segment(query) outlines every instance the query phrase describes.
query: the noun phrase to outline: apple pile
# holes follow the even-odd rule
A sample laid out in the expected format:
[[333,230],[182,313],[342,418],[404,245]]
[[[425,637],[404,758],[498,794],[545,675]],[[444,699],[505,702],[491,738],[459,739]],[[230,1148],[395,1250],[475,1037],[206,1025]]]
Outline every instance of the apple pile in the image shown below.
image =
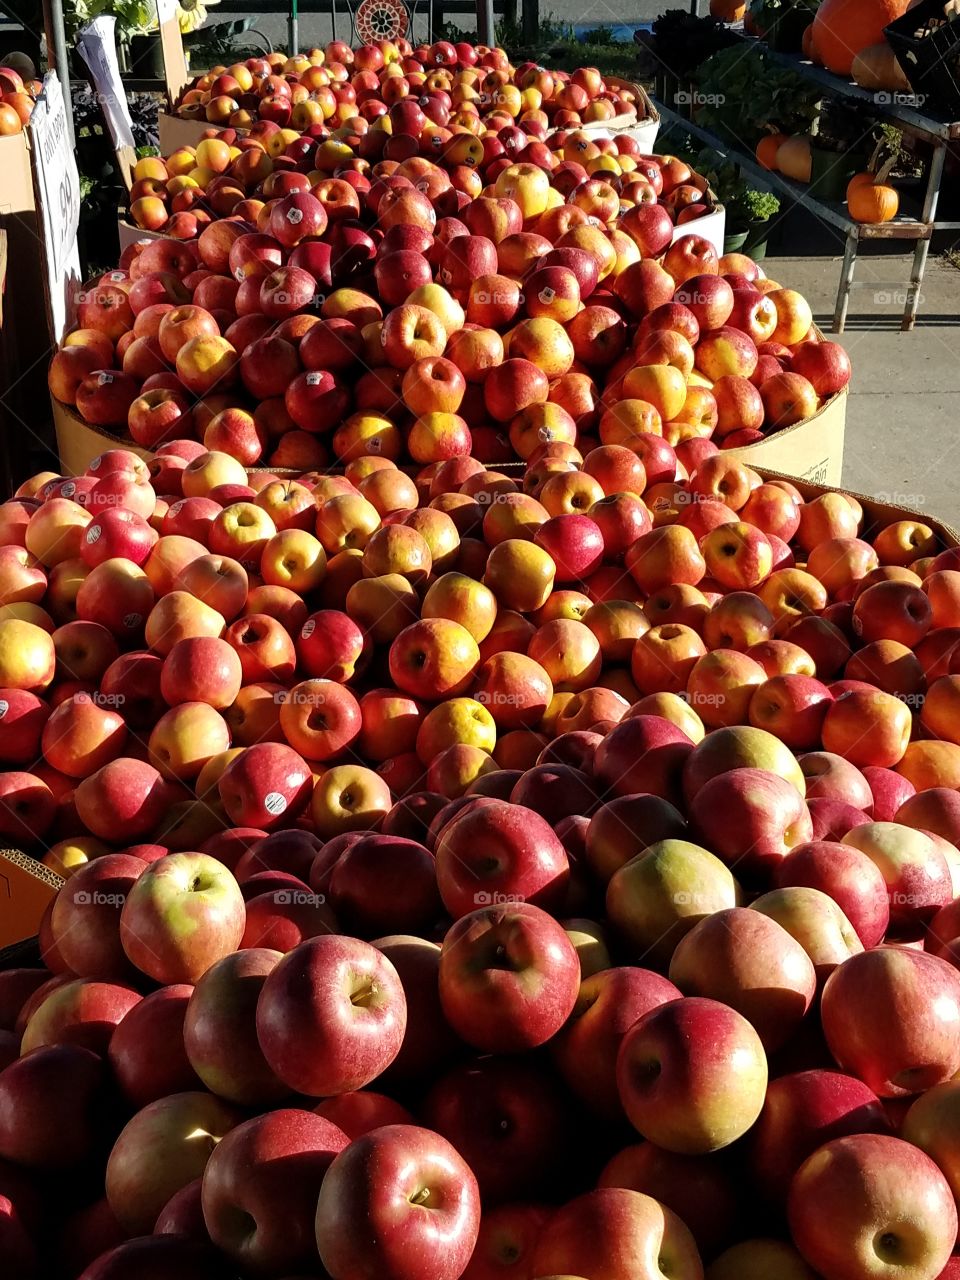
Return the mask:
[[25,80],[18,70],[12,66],[0,64],[0,137],[21,133],[30,120],[37,95],[42,91],[42,84],[34,79]]
[[543,441],[575,444],[584,455],[598,443],[634,447],[639,437],[661,435],[671,444],[691,443],[695,454],[746,445],[808,418],[850,380],[850,361],[839,344],[820,341],[804,296],[769,279],[747,256],[719,254],[704,236],[676,234],[669,203],[683,190],[701,196],[686,165],[672,157],[641,157],[628,183],[637,202],[619,213],[623,191],[567,160],[552,174],[530,161],[506,163],[490,186],[456,215],[441,213],[445,198],[459,196],[445,170],[423,157],[412,157],[382,177],[335,178],[264,204],[257,225],[232,217],[211,222],[194,242],[165,238],[130,245],[119,266],[82,291],[76,329],[66,337],[48,370],[51,394],[94,426],[123,434],[146,450],[188,436],[245,464],[305,470],[377,453],[386,460],[427,464],[472,455],[488,463],[528,458]]
[[365,1280],[703,1280],[955,1279],[960,1138],[960,554],[916,518],[878,524],[855,499],[831,490],[807,499],[786,479],[767,480],[713,446],[687,465],[663,436],[645,432],[633,448],[548,441],[531,449],[522,478],[455,455],[408,475],[382,454],[354,458],[343,473],[276,478],[187,439],[162,444],[150,468],[128,450],[107,451],[79,478],[37,475],[0,510],[0,836],[66,876],[40,927],[41,965],[0,972],[0,1257],[15,1280],[209,1280],[266,1276]]
[[462,126],[472,131],[480,118],[532,123],[539,137],[548,129],[601,123],[623,116],[638,119],[637,97],[628,87],[608,85],[597,68],[579,68],[572,73],[525,62],[514,69],[504,49],[443,41],[415,47],[402,39],[368,44],[354,50],[340,40],[292,57],[276,52],[208,71],[189,85],[175,111],[178,116],[255,134],[264,122],[308,134],[331,120],[336,126],[356,117],[371,124],[386,117],[391,106],[406,99],[415,100],[442,135]]

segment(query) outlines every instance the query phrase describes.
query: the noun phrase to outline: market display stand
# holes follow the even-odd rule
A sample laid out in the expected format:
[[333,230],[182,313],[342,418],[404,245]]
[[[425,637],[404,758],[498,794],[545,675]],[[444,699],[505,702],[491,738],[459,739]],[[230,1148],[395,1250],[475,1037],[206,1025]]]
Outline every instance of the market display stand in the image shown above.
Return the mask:
[[935,230],[960,230],[960,222],[938,220],[936,216],[948,143],[960,138],[960,122],[951,122],[926,115],[912,105],[910,95],[868,91],[796,55],[777,51],[755,37],[741,36],[744,45],[761,48],[767,56],[825,89],[825,96],[869,109],[874,114],[929,142],[931,148],[922,200],[915,217],[903,212],[890,222],[874,225],[858,223],[849,216],[845,204],[821,200],[804,185],[762,167],[755,158],[732,147],[726,140],[666,106],[656,104],[664,120],[678,124],[708,145],[722,152],[753,178],[795,203],[803,205],[846,236],[846,245],[837,296],[832,331],[840,334],[844,330],[860,243],[872,240],[901,240],[913,244],[912,268],[905,289],[902,331],[912,330],[916,320],[922,282],[932,236]]

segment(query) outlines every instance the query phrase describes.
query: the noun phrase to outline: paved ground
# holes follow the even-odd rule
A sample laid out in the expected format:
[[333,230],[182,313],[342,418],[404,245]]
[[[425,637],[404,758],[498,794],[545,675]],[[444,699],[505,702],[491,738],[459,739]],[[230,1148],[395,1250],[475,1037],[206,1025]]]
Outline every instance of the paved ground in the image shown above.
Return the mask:
[[[854,291],[847,331],[838,338],[851,354],[854,372],[847,408],[844,483],[850,488],[934,514],[960,527],[960,318],[957,303],[960,292],[960,272],[931,257],[927,268],[918,326],[912,333],[900,333],[899,320],[902,304],[898,285],[889,283],[905,275],[907,259],[899,257],[860,258],[856,278],[866,283]],[[770,258],[765,266],[768,275],[803,292],[811,302],[818,322],[826,332],[831,322],[840,268],[839,257]]]

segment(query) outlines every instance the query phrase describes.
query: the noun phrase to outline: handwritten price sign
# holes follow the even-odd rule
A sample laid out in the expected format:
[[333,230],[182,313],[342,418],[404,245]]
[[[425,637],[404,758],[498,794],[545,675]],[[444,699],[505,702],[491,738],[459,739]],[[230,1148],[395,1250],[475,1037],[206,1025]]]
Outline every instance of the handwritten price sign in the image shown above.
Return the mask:
[[43,93],[32,115],[29,128],[34,159],[36,187],[45,243],[51,306],[55,329],[59,329],[66,319],[65,284],[80,275],[76,244],[80,207],[80,194],[78,172],[69,134],[62,90],[56,73],[49,73],[45,79]]

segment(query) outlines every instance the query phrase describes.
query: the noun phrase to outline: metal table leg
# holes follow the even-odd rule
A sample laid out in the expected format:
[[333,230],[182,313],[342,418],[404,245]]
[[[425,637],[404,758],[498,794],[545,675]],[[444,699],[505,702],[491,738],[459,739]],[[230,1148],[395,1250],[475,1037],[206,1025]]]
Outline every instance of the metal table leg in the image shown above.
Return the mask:
[[[929,238],[917,242],[906,296],[901,331],[912,330],[916,320],[920,299],[920,292],[929,250]],[[929,168],[921,220],[929,224],[935,220],[947,148],[943,142],[935,142]]]
[[858,244],[858,234],[856,228],[851,228],[847,236],[844,258],[839,285],[832,331],[841,334],[844,330],[849,304],[850,293],[853,282]]

